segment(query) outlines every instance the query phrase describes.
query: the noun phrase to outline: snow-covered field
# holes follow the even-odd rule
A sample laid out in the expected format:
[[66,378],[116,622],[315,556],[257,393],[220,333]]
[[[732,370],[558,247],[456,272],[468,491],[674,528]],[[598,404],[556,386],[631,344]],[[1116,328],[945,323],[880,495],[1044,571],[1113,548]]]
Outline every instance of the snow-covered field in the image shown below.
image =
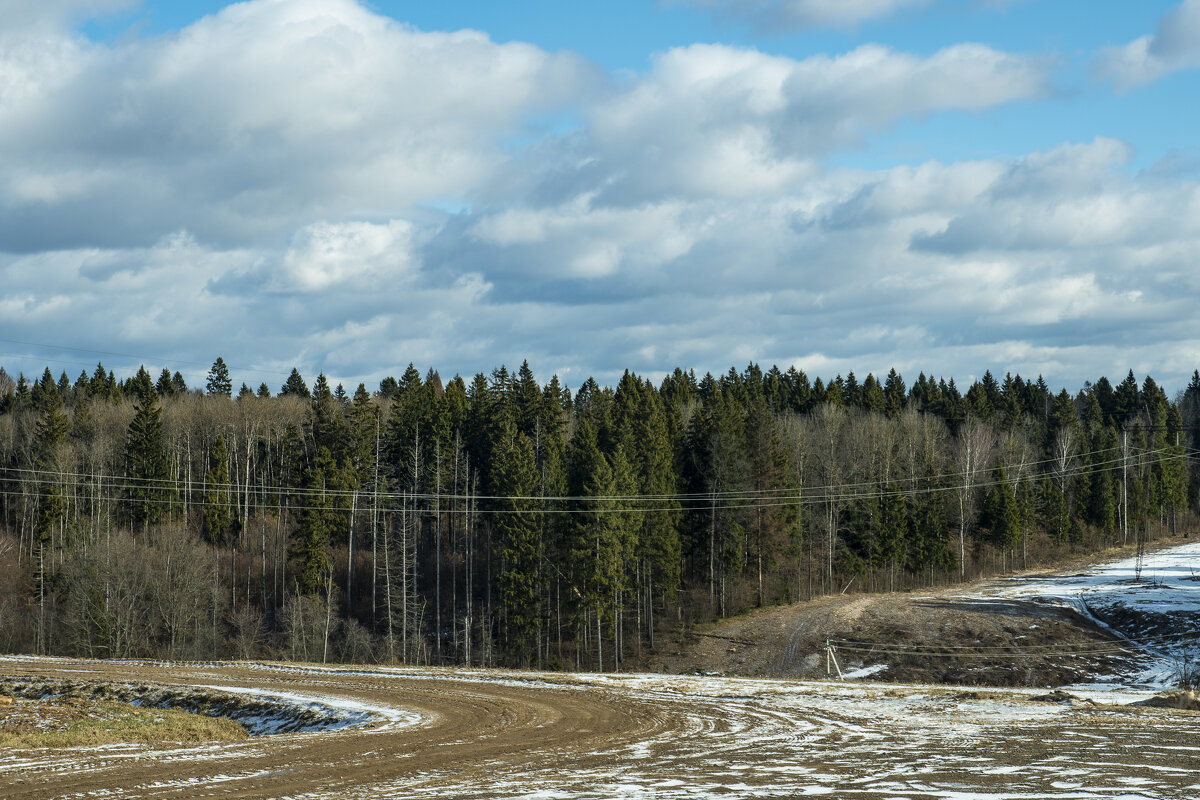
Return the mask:
[[1148,657],[1138,667],[1125,674],[1098,677],[1095,686],[1125,685],[1158,688],[1178,685],[1181,671],[1195,670],[1200,661],[1200,541],[1102,565],[1072,575],[1021,576],[995,581],[991,593],[1001,597],[1031,599],[1068,606],[1125,637]]

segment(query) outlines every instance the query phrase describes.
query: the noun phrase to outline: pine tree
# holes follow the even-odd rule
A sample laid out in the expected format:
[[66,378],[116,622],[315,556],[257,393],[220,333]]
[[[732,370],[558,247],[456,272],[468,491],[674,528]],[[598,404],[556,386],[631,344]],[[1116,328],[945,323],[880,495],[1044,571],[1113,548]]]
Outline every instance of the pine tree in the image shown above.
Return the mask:
[[348,442],[342,403],[331,393],[326,376],[322,372],[313,385],[312,400],[311,432],[315,448],[327,448],[336,460],[340,460],[346,455]]
[[[653,600],[656,588],[673,597],[680,581],[681,541],[679,527],[682,515],[677,495],[677,482],[675,464],[675,448],[670,436],[666,414],[658,396],[646,390],[640,415],[635,431],[635,457],[640,478],[640,494],[656,500],[646,502],[651,508],[641,514],[640,549],[646,568],[647,589]],[[647,629],[652,635],[654,627],[651,623]]]
[[886,399],[882,388],[873,374],[869,373],[859,391],[860,401],[859,405],[866,411],[870,413],[884,413],[886,409]]
[[108,394],[108,384],[109,376],[102,364],[99,362],[91,377],[88,387],[88,393],[89,397],[102,397],[107,398]]

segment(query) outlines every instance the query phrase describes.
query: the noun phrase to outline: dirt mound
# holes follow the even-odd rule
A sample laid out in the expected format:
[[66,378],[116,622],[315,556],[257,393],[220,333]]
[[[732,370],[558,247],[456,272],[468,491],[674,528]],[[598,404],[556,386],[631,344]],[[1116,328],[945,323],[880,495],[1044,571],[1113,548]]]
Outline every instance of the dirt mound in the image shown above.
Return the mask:
[[794,605],[762,610],[691,631],[664,645],[640,665],[652,671],[805,679],[845,676],[883,681],[1006,686],[1059,686],[1121,671],[1138,658],[1122,640],[1069,608],[1027,601],[970,598],[948,594],[919,596],[907,593],[829,597]]
[[1147,700],[1136,703],[1135,705],[1158,708],[1165,708],[1192,711],[1200,711],[1200,703],[1194,690],[1178,690],[1165,692]]

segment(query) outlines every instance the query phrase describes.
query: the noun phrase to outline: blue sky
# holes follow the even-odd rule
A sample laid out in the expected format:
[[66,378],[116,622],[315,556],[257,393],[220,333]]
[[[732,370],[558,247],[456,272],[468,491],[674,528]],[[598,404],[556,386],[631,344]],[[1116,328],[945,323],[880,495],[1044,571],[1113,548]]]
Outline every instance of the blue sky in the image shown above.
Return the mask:
[[921,371],[967,381],[987,370],[1045,376],[1052,385],[1074,388],[1099,375],[1150,374],[1173,391],[1200,365],[1200,338],[1192,323],[1200,292],[1200,117],[1200,1],[874,0],[618,0],[612,3],[257,0],[241,4],[147,0],[7,0],[0,49],[0,364],[10,373],[66,369],[168,367],[198,381],[218,354],[234,367],[234,380],[277,385],[292,367],[371,387],[409,363],[464,375],[527,359],[540,378],[614,381],[625,367],[655,377],[677,366],[717,372],[752,361],[821,374]]

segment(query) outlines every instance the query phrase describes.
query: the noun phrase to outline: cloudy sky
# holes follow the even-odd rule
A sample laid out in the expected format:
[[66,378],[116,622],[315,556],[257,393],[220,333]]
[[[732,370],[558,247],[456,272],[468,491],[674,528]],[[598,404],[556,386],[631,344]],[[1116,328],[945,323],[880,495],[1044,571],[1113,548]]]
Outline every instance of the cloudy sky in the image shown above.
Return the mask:
[[528,359],[538,377],[613,382],[625,367],[655,377],[677,366],[718,372],[750,362],[802,368],[814,376],[899,370],[911,381],[920,371],[967,381],[987,370],[1045,376],[1053,387],[1078,388],[1086,378],[1149,373],[1174,392],[1200,362],[1200,0],[613,0],[605,4],[554,0],[249,0],[0,0],[0,363],[11,373],[109,368],[166,367],[199,382],[218,354],[231,365],[234,381],[278,387],[291,369],[370,387],[409,364],[467,375]]

